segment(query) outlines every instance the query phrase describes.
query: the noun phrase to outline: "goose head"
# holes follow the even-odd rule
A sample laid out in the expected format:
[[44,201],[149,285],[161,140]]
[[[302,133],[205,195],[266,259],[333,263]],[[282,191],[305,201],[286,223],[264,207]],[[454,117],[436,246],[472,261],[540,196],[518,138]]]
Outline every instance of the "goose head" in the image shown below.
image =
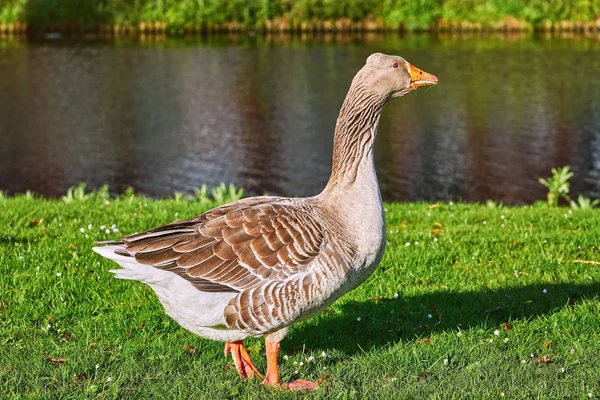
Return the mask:
[[374,91],[386,101],[403,96],[420,87],[436,85],[438,81],[437,77],[431,74],[425,72],[413,66],[402,57],[380,53],[374,53],[367,58],[365,66],[360,70],[355,79],[362,80],[363,85]]

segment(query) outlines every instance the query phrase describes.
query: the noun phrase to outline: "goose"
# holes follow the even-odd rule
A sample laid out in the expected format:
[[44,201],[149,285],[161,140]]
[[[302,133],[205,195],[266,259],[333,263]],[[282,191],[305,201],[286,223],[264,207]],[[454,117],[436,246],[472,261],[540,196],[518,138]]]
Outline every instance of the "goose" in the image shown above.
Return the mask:
[[247,198],[214,208],[193,219],[177,221],[145,232],[123,237],[121,241],[103,242],[92,250],[118,264],[122,269],[112,270],[116,278],[135,280],[145,283],[153,289],[167,314],[187,330],[204,338],[225,342],[224,356],[231,354],[240,378],[263,376],[252,362],[243,342],[246,337],[264,337],[267,363],[264,385],[293,389],[316,390],[317,383],[304,380],[282,383],[278,372],[278,354],[281,341],[292,324],[314,316],[363,282],[373,273],[383,256],[386,242],[384,210],[374,164],[373,146],[382,109],[388,101],[405,95],[418,88],[437,84],[437,77],[418,69],[399,56],[376,53],[368,57],[365,64],[354,77],[336,122],[333,151],[332,172],[324,190],[314,197],[294,198],[264,196]]

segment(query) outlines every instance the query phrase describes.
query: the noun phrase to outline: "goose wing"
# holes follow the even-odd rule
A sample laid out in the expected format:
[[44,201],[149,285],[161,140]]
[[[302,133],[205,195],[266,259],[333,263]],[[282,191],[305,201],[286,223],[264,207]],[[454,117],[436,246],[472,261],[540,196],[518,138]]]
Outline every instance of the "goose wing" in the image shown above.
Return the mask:
[[198,290],[208,292],[242,292],[268,282],[286,280],[303,274],[321,250],[324,238],[324,229],[307,210],[272,197],[260,197],[246,199],[213,209],[193,219],[174,222],[156,229],[122,238],[126,254],[134,256],[137,262],[175,273],[192,283]]

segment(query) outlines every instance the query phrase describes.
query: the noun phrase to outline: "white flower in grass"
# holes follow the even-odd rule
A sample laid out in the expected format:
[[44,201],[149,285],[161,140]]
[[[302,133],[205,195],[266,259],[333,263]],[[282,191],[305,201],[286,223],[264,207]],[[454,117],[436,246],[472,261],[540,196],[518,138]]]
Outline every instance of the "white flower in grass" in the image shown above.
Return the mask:
[[39,265],[38,267],[37,265],[36,270],[39,271],[40,269]]
[[110,229],[106,229],[105,232],[108,234],[110,234]]
[[491,339],[490,338],[489,343],[493,343],[493,339]]
[[500,333],[500,331],[499,330],[495,330],[494,333],[494,335],[498,336]]
[[308,357],[306,361],[308,362],[306,363],[314,363],[315,361],[314,357],[313,356],[309,356],[311,357]]
[[107,199],[104,204],[107,205],[111,204],[110,203]]
[[57,277],[61,277],[62,274],[59,272],[57,272],[56,275]]
[[563,368],[565,367],[561,368],[561,372],[564,373],[565,372],[565,368]]
[[435,238],[433,239],[435,243],[436,242],[438,241],[438,238]]
[[529,355],[531,356],[529,357],[534,358],[534,354],[533,353]]
[[485,225],[488,223],[484,220],[483,223]]
[[432,314],[428,314],[427,317],[427,318],[431,319],[432,318]]
[[399,294],[398,293],[394,293],[394,297],[396,300],[399,296]]
[[503,224],[501,224],[501,227],[504,228],[506,226]]
[[87,230],[92,230],[93,226],[92,224],[88,224],[87,228],[89,229]]
[[405,244],[406,248],[407,247],[411,245],[411,244],[412,243],[408,242],[406,243]]
[[113,380],[113,378],[109,376],[107,379],[107,382],[112,382]]
[[360,322],[361,321],[361,317],[357,317],[357,321]]
[[96,370],[99,369],[100,365],[98,364],[96,364],[95,367]]
[[547,289],[544,288],[542,292],[545,294],[547,293]]
[[448,365],[449,361],[447,358],[443,360],[443,364],[446,365]]
[[504,341],[506,344],[509,340],[509,338],[505,338]]
[[83,228],[80,228],[80,232],[83,233],[84,233],[85,229],[86,228],[81,227]]
[[417,241],[416,240],[415,245],[419,245],[419,242]]
[[454,204],[451,200],[449,203],[450,206],[453,206]]
[[23,260],[25,258],[23,256],[19,256],[19,260]]
[[283,359],[287,361],[289,359],[288,355],[284,355],[283,358]]
[[521,364],[525,364],[526,362],[526,360],[521,360]]
[[324,359],[325,358],[327,357],[327,353],[324,351],[322,351],[321,355]]
[[504,215],[503,215],[501,215],[501,219],[503,219],[504,221],[505,217]]
[[105,225],[101,225],[100,228],[100,230],[105,230],[106,228],[106,226]]
[[305,364],[302,362],[303,361],[299,362],[299,366],[303,366]]
[[588,393],[588,397],[591,398],[593,397],[593,394],[592,393]]

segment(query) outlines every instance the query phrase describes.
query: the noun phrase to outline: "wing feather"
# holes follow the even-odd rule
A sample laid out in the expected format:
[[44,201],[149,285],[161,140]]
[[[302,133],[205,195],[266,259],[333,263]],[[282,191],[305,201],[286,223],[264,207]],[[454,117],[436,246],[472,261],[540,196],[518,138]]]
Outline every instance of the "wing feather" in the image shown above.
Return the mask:
[[236,291],[255,290],[251,299],[241,295],[239,301],[244,304],[249,301],[261,310],[265,308],[264,285],[269,284],[274,280],[303,279],[305,274],[301,274],[319,254],[324,238],[324,230],[317,221],[310,208],[282,202],[281,198],[261,197],[241,200],[209,211],[193,219],[180,221],[146,232],[123,238],[125,249],[134,255],[138,262],[173,272],[186,279],[200,291]]

